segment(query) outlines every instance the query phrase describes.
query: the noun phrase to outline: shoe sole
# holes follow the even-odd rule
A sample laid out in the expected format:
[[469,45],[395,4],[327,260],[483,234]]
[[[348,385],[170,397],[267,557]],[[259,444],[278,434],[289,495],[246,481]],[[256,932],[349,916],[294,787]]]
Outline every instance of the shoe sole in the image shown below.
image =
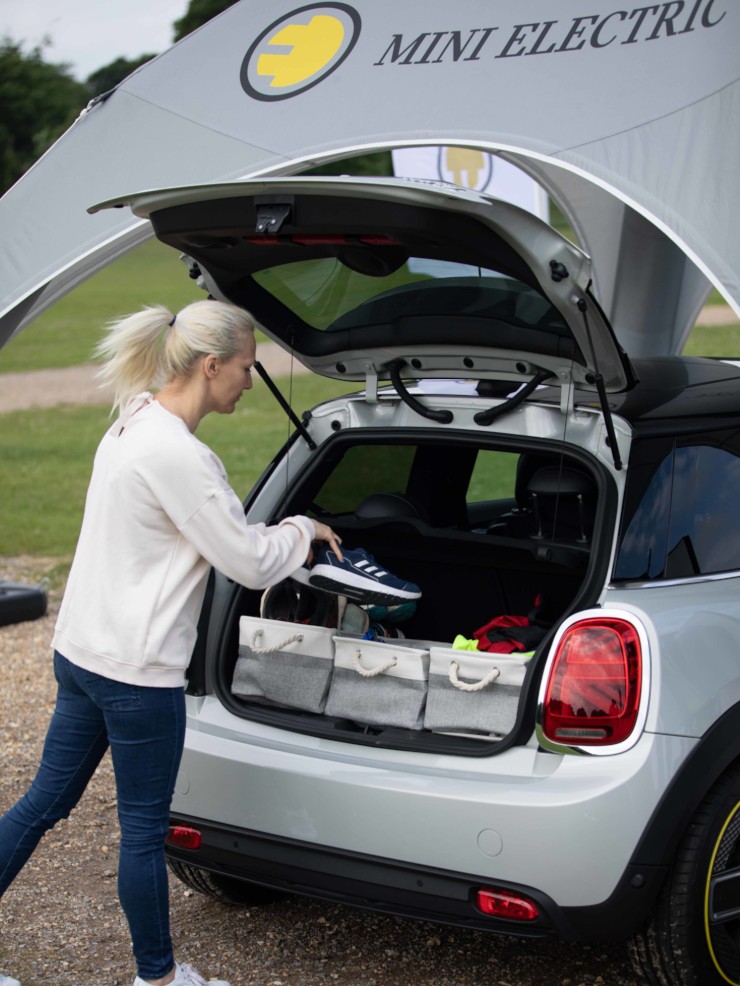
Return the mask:
[[331,566],[318,564],[311,569],[309,580],[309,584],[317,588],[344,595],[353,600],[365,603],[392,603],[401,600],[415,600],[421,597],[421,592],[413,592],[386,586],[369,580],[363,576],[350,572],[342,571],[341,581],[337,576],[337,570]]
[[310,571],[305,567],[301,567],[290,575],[289,577],[299,583],[305,585],[309,584]]

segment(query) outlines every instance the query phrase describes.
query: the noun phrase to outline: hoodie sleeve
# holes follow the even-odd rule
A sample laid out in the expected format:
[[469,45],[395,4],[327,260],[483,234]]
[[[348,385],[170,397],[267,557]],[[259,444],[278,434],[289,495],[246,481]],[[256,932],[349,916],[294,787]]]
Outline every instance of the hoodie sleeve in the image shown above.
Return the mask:
[[286,518],[277,525],[268,527],[263,524],[247,525],[241,503],[232,491],[228,490],[213,495],[180,529],[181,533],[213,567],[238,583],[252,589],[266,588],[286,578],[302,566],[308,556],[315,530],[310,518],[299,516]]
[[313,522],[306,516],[289,517],[274,526],[247,523],[241,501],[230,486],[222,463],[208,447],[188,434],[186,439],[179,437],[174,443],[159,443],[151,449],[140,450],[134,467],[139,479],[182,536],[211,565],[228,577],[248,588],[265,588],[278,582],[300,568],[307,558],[315,532]]

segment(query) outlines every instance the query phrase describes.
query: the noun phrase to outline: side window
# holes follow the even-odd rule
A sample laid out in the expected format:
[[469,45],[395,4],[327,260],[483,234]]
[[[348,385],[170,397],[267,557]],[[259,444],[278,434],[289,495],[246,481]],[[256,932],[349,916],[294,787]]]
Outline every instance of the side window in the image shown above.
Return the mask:
[[516,471],[519,453],[481,449],[478,453],[468,487],[466,498],[469,505],[481,502],[514,498]]
[[315,502],[321,510],[336,515],[353,512],[367,495],[380,491],[389,492],[403,492],[407,489],[410,472],[416,450],[416,446],[390,445],[368,445],[355,445],[347,450],[315,497]]
[[737,491],[740,480],[740,432],[728,431],[669,443],[664,440],[647,440],[640,444],[631,460],[625,504],[623,529],[614,576],[616,580],[647,580],[685,578],[740,569],[740,512],[736,508]]
[[423,517],[434,526],[475,527],[478,516],[485,526],[501,512],[514,507],[514,501],[518,453],[447,445],[362,444],[347,448],[321,486],[312,497],[317,513],[336,515],[353,513],[368,495],[380,493],[401,493],[417,504]]
[[666,578],[678,578],[740,569],[740,511],[736,508],[740,478],[740,447],[737,434],[730,441],[724,440],[720,446],[699,445],[680,447],[676,450]]
[[518,453],[485,449],[480,449],[477,454],[465,495],[468,527],[474,530],[488,530],[516,506],[515,493],[517,463],[520,457]]
[[649,580],[663,578],[667,556],[674,454],[673,443],[665,440],[655,441],[647,440],[634,446],[630,459],[627,486],[623,511],[623,524],[614,576],[615,580]]

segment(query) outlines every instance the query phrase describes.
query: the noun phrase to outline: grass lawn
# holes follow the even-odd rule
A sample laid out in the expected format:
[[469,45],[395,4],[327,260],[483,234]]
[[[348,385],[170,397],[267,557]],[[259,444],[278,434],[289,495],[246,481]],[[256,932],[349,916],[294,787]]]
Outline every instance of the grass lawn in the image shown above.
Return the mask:
[[723,357],[727,358],[740,359],[740,325],[736,324],[721,326],[695,326],[688,339],[683,351],[684,355],[697,356]]
[[190,278],[176,251],[155,240],[150,240],[101,270],[53,305],[0,351],[0,373],[73,366],[89,362],[106,322],[152,304],[164,304],[175,311],[191,301],[203,299],[206,295]]
[[[0,513],[0,556],[31,554],[69,559],[76,543],[93,456],[99,440],[110,423],[108,406],[64,406],[58,408],[7,413],[0,416],[0,460],[3,464],[2,494],[5,506]],[[202,422],[197,435],[222,458],[234,489],[244,496],[261,474],[272,456],[286,440],[293,428],[261,381],[251,393],[244,396],[234,414],[227,416],[211,415]],[[299,412],[333,395],[351,389],[348,385],[306,375],[293,380],[293,406]],[[280,386],[287,397],[288,386]]]

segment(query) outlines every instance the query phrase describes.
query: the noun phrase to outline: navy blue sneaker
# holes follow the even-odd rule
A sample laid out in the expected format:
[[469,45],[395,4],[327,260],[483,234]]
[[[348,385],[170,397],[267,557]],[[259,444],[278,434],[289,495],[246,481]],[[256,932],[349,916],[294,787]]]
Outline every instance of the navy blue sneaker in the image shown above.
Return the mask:
[[390,573],[362,548],[352,549],[342,548],[343,562],[324,544],[318,551],[309,575],[309,585],[346,596],[354,601],[362,603],[389,603],[420,598],[421,594],[419,587]]

